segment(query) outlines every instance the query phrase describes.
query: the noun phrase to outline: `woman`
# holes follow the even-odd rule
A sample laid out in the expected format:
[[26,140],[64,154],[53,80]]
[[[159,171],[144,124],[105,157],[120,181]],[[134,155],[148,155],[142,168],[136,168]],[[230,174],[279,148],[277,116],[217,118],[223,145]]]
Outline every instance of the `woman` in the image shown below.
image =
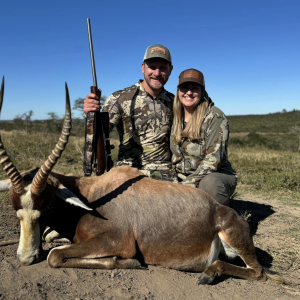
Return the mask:
[[222,204],[229,206],[230,198],[236,188],[237,180],[236,173],[232,168],[228,159],[227,146],[228,148],[229,129],[228,122],[223,112],[215,106],[205,89],[204,77],[202,73],[195,69],[187,69],[180,74],[176,95],[174,101],[174,117],[171,135],[171,140],[172,162],[182,184],[197,187],[205,191]]

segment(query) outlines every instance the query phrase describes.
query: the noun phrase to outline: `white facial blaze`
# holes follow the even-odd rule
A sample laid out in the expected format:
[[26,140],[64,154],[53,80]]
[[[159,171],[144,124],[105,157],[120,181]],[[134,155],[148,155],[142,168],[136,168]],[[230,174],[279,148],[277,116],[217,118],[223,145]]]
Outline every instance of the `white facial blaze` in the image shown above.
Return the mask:
[[40,233],[39,218],[41,214],[38,210],[33,210],[33,201],[31,197],[30,186],[27,191],[21,198],[21,204],[23,208],[17,211],[17,215],[20,220],[20,226],[21,228],[19,245],[17,253],[19,260],[22,264],[29,265],[38,257],[40,244]]

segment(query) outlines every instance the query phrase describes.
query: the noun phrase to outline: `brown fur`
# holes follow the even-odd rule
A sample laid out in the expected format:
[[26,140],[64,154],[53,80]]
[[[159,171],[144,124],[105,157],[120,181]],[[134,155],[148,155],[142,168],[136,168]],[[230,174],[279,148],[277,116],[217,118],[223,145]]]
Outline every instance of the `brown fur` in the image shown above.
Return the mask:
[[20,200],[20,197],[23,193],[24,195],[24,192],[21,194],[15,192],[13,188],[11,188],[9,194],[9,198],[11,203],[13,207],[16,211],[22,208]]
[[[247,223],[230,208],[220,205],[206,193],[198,189],[168,182],[157,181],[145,176],[136,169],[126,166],[115,168],[99,177],[75,177],[54,173],[48,178],[46,190],[40,195],[39,203],[34,206],[42,211],[52,207],[54,215],[50,221],[55,225],[55,210],[61,210],[55,192],[60,182],[92,208],[93,212],[89,213],[79,209],[74,213],[60,211],[61,215],[69,216],[64,221],[65,227],[69,222],[75,225],[73,239],[74,245],[53,249],[48,256],[48,262],[51,267],[99,268],[132,267],[141,267],[135,258],[146,264],[159,265],[180,270],[203,272],[199,279],[200,284],[208,283],[223,273],[249,279],[265,280],[266,276],[256,258],[255,250]],[[240,255],[249,268],[236,267],[230,264],[216,260],[220,251],[225,251],[228,256]],[[118,263],[110,258],[118,256]]]

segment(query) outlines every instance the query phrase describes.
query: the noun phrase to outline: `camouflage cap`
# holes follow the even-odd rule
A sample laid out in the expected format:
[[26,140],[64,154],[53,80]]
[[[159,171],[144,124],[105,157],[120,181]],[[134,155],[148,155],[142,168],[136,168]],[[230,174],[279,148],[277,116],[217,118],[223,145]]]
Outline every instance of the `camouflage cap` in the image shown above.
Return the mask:
[[146,60],[153,58],[161,58],[166,60],[172,63],[172,60],[170,50],[166,47],[160,44],[155,44],[157,45],[152,45],[147,48],[143,59],[143,63]]
[[203,73],[195,69],[191,69],[193,68],[189,69],[188,69],[181,72],[179,76],[178,86],[186,82],[194,82],[199,84],[204,87],[205,87],[205,84],[204,77]]

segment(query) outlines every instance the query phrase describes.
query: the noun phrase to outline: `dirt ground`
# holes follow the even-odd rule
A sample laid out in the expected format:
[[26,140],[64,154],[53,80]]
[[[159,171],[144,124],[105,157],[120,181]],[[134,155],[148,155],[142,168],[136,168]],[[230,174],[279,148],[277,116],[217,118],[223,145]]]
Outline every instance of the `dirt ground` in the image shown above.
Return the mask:
[[[201,286],[196,285],[198,274],[177,271],[154,266],[150,266],[145,270],[109,270],[59,269],[50,269],[45,260],[30,266],[21,266],[16,255],[18,243],[0,247],[0,299],[101,299],[252,299],[300,299],[300,207],[277,200],[267,199],[258,196],[244,195],[233,201],[233,208],[248,221],[253,234],[259,260],[263,266],[277,272],[284,277],[293,281],[293,285],[279,285],[269,280],[265,282],[252,282],[225,276],[220,277],[213,285]],[[19,222],[10,204],[2,198],[0,202],[0,243],[9,240],[19,239]],[[50,249],[53,245],[44,245],[45,250]]]

